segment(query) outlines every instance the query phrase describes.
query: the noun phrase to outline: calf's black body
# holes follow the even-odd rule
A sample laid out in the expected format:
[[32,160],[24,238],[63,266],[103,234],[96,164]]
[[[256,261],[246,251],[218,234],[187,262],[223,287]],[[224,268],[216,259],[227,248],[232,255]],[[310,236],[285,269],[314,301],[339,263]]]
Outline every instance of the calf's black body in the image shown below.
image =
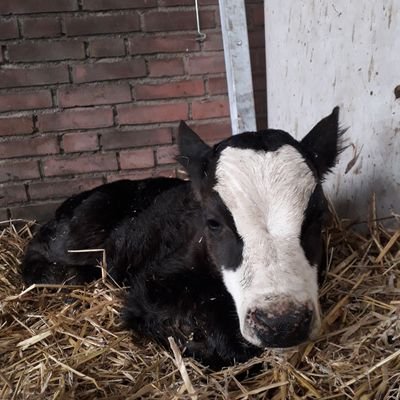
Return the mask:
[[100,253],[71,253],[67,250],[105,248],[109,275],[119,284],[128,286],[123,318],[126,326],[143,336],[151,338],[166,346],[169,335],[175,337],[186,355],[191,355],[214,368],[218,368],[236,361],[244,361],[261,350],[250,345],[242,338],[232,298],[225,288],[218,270],[208,256],[204,234],[204,224],[201,207],[191,192],[190,183],[178,179],[156,178],[139,181],[117,181],[74,196],[65,201],[56,212],[55,218],[42,226],[28,246],[22,265],[23,278],[27,284],[38,283],[55,283],[82,284],[99,278],[101,274],[98,265],[101,258]]

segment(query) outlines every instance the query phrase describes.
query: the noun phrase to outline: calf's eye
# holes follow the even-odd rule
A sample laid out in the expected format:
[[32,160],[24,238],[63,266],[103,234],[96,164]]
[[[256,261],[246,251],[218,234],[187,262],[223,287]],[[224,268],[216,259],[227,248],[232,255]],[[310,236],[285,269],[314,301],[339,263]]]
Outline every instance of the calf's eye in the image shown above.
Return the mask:
[[210,230],[215,232],[220,230],[221,228],[221,224],[217,221],[214,219],[207,219],[207,225]]

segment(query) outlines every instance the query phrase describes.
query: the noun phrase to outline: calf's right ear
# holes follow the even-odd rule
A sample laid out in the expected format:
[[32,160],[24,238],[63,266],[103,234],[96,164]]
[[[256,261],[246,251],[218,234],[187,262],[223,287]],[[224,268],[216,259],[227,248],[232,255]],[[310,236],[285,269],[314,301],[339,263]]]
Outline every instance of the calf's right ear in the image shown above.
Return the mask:
[[319,178],[323,179],[326,174],[335,166],[338,156],[341,151],[341,137],[346,130],[340,129],[339,124],[339,107],[335,107],[330,115],[329,115],[316,124],[312,130],[302,139],[301,143],[306,152],[310,155],[312,161],[317,171]]
[[199,187],[201,181],[205,174],[208,158],[211,148],[183,121],[181,121],[179,126],[178,139],[179,154],[176,158],[179,163],[185,168],[195,186]]

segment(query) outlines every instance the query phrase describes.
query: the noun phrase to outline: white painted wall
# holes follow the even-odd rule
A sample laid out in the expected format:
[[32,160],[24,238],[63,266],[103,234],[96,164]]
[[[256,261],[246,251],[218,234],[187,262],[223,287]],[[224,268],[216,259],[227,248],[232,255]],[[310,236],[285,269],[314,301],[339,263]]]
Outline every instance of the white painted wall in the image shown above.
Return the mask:
[[368,202],[373,191],[377,194],[378,211],[381,216],[390,214],[391,210],[400,211],[400,99],[395,100],[394,89],[400,82],[400,1],[337,0],[333,2],[320,0],[296,1],[284,3],[280,0],[265,0],[267,72],[268,120],[269,128],[279,128],[289,131],[298,138],[303,137],[320,118],[328,114],[335,105],[341,106],[341,119],[343,126],[349,127],[346,137],[359,156],[352,168],[353,151],[350,147],[343,154],[334,175],[328,180],[329,194],[336,204],[341,215],[366,217]]

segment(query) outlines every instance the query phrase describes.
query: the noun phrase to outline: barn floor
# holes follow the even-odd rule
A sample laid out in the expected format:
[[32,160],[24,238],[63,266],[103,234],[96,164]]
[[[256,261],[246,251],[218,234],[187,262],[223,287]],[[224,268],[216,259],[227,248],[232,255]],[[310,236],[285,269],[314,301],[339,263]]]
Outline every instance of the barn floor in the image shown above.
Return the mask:
[[358,234],[336,218],[327,233],[328,255],[330,270],[327,280],[321,291],[324,321],[320,338],[296,351],[281,354],[268,351],[261,357],[214,374],[190,359],[180,360],[180,353],[162,349],[150,343],[141,344],[118,326],[121,307],[121,290],[108,283],[98,282],[89,287],[61,288],[24,288],[17,273],[23,249],[31,235],[32,222],[20,227],[5,222],[0,227],[0,399],[272,399],[400,399],[400,216],[393,216],[392,221],[397,229],[385,230],[376,222],[370,222],[368,235]]

